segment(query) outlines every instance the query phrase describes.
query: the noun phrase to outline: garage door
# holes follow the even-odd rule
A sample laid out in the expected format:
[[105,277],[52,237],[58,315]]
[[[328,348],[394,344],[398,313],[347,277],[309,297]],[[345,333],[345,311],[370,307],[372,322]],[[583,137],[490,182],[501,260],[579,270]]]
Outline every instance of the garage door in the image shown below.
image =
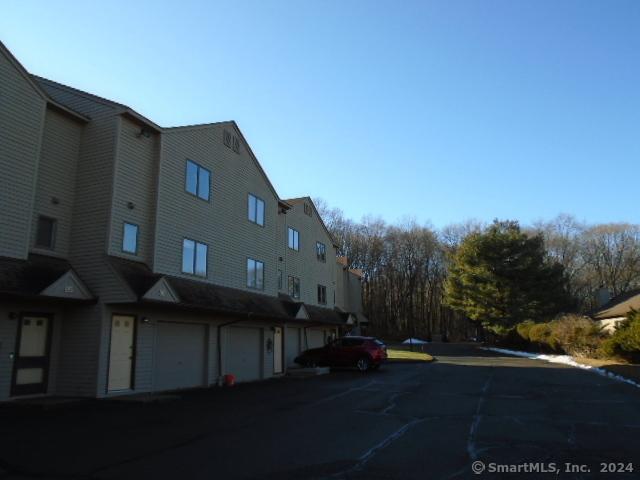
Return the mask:
[[157,332],[154,377],[154,390],[169,390],[201,386],[205,384],[206,340],[206,325],[197,324],[166,322],[158,322],[157,327]]
[[286,365],[290,367],[296,365],[294,359],[297,357],[301,350],[300,343],[300,329],[287,327],[286,330],[285,346],[286,358]]
[[228,338],[225,359],[226,357],[226,372],[235,375],[237,383],[262,379],[262,354],[261,329],[255,328],[229,327]]
[[324,330],[315,330],[307,329],[307,339],[309,348],[319,348],[325,345],[324,336]]

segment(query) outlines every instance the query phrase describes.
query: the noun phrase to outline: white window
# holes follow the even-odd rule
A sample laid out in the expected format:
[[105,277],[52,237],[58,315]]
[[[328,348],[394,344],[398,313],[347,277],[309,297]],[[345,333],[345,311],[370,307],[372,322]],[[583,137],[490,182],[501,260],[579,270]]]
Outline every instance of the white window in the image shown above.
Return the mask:
[[299,251],[299,232],[296,230],[290,227],[288,227],[288,246],[289,248],[294,250]]
[[204,277],[207,277],[207,261],[208,245],[188,239],[184,239],[183,242],[182,267],[182,272]]
[[257,224],[264,227],[265,215],[265,202],[261,199],[251,194],[248,194],[248,219],[252,222]]
[[300,280],[298,277],[288,276],[288,292],[289,296],[293,298],[298,299],[300,298]]
[[54,249],[56,232],[56,220],[45,216],[39,216],[37,225],[35,246],[50,249]]
[[327,303],[326,298],[326,286],[320,285],[317,286],[318,303],[321,304],[325,304]]
[[211,176],[210,171],[194,162],[188,159],[186,162],[185,189],[186,191],[204,200],[208,201],[210,196],[210,178]]
[[247,287],[262,290],[264,289],[264,263],[250,258],[247,258]]
[[138,225],[132,224],[125,222],[123,226],[123,230],[122,251],[126,253],[137,254],[137,245]]

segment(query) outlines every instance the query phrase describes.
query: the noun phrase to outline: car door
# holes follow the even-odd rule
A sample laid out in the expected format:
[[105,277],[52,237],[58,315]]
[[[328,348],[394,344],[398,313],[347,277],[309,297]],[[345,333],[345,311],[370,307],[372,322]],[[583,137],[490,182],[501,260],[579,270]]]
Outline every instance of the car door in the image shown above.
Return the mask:
[[333,342],[327,346],[328,350],[328,358],[330,366],[341,366],[345,364],[345,348],[344,344],[346,339],[340,339]]

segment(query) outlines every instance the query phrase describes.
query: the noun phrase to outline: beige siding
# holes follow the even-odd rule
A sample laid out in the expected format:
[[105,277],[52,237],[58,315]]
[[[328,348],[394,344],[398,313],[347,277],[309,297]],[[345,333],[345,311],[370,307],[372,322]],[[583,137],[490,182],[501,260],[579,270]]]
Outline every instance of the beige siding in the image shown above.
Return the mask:
[[353,312],[362,312],[362,287],[361,278],[357,275],[347,271],[347,281],[348,285],[347,294],[348,311]]
[[[276,278],[277,263],[276,246],[277,199],[243,144],[239,155],[223,145],[223,127],[232,132],[232,126],[215,125],[204,128],[176,130],[163,134],[159,180],[154,270],[161,273],[190,277],[181,273],[182,243],[184,237],[208,244],[208,281],[230,287],[246,289],[246,262],[247,256],[265,263],[265,294],[276,295]],[[185,192],[185,171],[187,158],[210,170],[212,188],[208,202]],[[265,227],[249,222],[247,215],[247,196],[249,192],[265,200]]]
[[347,272],[341,263],[335,262],[336,288],[336,307],[344,311],[349,311],[349,308],[347,296],[347,287],[348,283]]
[[[287,284],[287,276],[291,275],[300,278],[300,300],[305,303],[333,308],[334,291],[336,286],[335,255],[335,251],[331,240],[321,223],[315,211],[311,217],[304,213],[304,202],[295,202],[285,215],[282,215],[281,226],[283,230],[283,242],[285,246],[285,260],[284,287],[286,292]],[[288,226],[296,229],[299,233],[299,252],[288,248]],[[318,304],[317,289],[318,284],[326,286],[327,296],[327,305]],[[316,241],[323,243],[326,248],[326,262],[319,261],[316,256]]]
[[58,356],[58,371],[56,382],[55,393],[59,395],[74,396],[87,396],[92,397],[96,395],[96,379],[98,372],[98,364],[100,340],[100,321],[103,309],[97,305],[67,309],[60,322],[60,346]]
[[47,253],[67,257],[70,249],[70,239],[75,192],[76,175],[83,124],[63,114],[49,108],[46,113],[44,130],[32,223],[31,246],[32,250],[39,251],[35,245],[38,217],[42,215],[56,219],[55,243],[53,252],[49,251],[40,251],[40,253]]
[[[109,254],[140,260],[151,266],[152,256],[156,197],[155,197],[158,157],[159,137],[154,133],[149,138],[139,135],[142,125],[123,117],[119,133],[117,156],[113,189],[110,241]],[[124,221],[138,226],[138,251],[136,255],[122,252],[122,242]]]
[[[74,267],[91,290],[105,302],[114,301],[123,301],[132,299],[130,293],[106,263],[106,255],[109,250],[110,240],[111,214],[114,185],[115,160],[120,138],[122,118],[118,113],[121,109],[118,105],[46,80],[39,80],[40,85],[55,101],[92,119],[84,128],[80,148],[80,155],[76,177],[76,188],[73,219],[71,233],[71,245],[70,258]],[[124,151],[128,150],[125,144]]]
[[0,206],[0,256],[26,258],[30,235],[31,215],[34,196],[35,181],[38,169],[38,160],[41,142],[45,108],[46,103],[42,96],[0,49],[0,172]]

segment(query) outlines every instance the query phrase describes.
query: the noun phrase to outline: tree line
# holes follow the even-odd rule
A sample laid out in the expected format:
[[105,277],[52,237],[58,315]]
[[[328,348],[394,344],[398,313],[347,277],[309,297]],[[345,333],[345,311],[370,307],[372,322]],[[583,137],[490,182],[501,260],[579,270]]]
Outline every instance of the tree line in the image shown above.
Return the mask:
[[[586,313],[596,308],[603,299],[603,291],[616,296],[640,287],[640,226],[626,223],[588,225],[569,215],[563,214],[549,221],[543,221],[524,227],[513,221],[486,223],[473,220],[451,225],[438,229],[409,220],[400,224],[389,224],[377,217],[366,217],[358,222],[348,219],[340,209],[331,208],[322,200],[315,200],[316,206],[338,246],[339,254],[347,257],[350,267],[363,270],[363,308],[370,321],[370,332],[388,338],[400,338],[412,335],[426,337],[443,334],[453,339],[462,339],[476,336],[478,325],[464,308],[452,301],[452,277],[457,277],[455,263],[464,245],[474,238],[486,236],[495,228],[506,230],[515,228],[514,241],[521,241],[534,257],[540,251],[541,258],[530,262],[544,264],[549,268],[534,279],[525,266],[510,268],[519,279],[515,284],[539,288],[543,295],[541,301],[547,304],[539,308],[540,314],[552,315],[554,309],[566,312]],[[504,260],[508,253],[498,251],[502,247],[491,244],[484,247]],[[505,290],[494,285],[487,295],[502,295]],[[523,292],[512,292],[514,298]],[[463,298],[470,290],[464,290]]]

